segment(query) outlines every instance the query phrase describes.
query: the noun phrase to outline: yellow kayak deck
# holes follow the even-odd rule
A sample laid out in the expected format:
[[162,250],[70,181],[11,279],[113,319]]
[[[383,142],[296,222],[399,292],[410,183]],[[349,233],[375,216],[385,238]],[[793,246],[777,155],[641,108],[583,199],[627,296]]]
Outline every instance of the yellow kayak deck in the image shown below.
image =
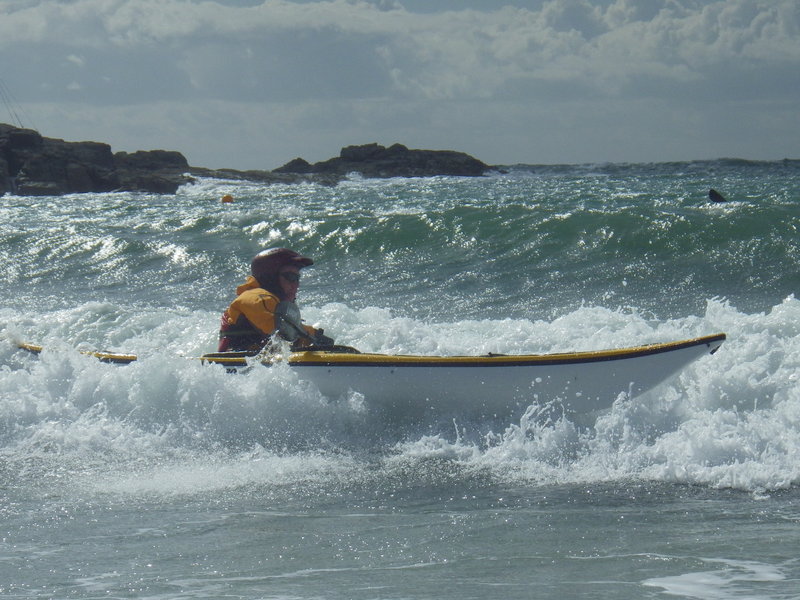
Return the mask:
[[[338,365],[361,366],[436,366],[504,366],[542,364],[568,364],[618,360],[673,351],[689,347],[720,343],[726,339],[726,334],[719,333],[685,340],[606,350],[524,355],[511,355],[501,354],[440,356],[426,355],[397,355],[374,353],[363,353],[348,347],[321,348],[294,352],[289,356],[289,364],[294,366],[307,365],[334,366]],[[205,354],[196,358],[204,362],[232,366],[244,366],[260,355],[255,353],[234,351]],[[104,351],[80,351],[85,355],[94,357],[103,362],[125,364],[136,361],[139,357],[133,354]],[[38,354],[44,350],[43,346],[19,341],[17,347]],[[266,355],[262,359],[263,363],[270,364],[276,360],[276,356]]]

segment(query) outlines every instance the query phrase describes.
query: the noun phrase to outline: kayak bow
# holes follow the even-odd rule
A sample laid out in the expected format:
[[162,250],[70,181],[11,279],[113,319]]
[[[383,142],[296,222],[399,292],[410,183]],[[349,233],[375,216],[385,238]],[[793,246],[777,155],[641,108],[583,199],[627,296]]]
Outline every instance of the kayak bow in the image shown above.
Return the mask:
[[325,396],[338,397],[350,391],[361,392],[370,404],[376,401],[387,411],[406,417],[421,417],[434,414],[454,418],[503,418],[513,415],[521,416],[529,405],[553,402],[569,413],[586,413],[609,408],[623,391],[633,398],[657,386],[700,357],[716,352],[726,337],[724,333],[694,339],[614,350],[539,355],[431,356],[399,356],[376,354],[348,354],[317,352],[300,352],[292,355],[288,361],[300,379],[312,381]]

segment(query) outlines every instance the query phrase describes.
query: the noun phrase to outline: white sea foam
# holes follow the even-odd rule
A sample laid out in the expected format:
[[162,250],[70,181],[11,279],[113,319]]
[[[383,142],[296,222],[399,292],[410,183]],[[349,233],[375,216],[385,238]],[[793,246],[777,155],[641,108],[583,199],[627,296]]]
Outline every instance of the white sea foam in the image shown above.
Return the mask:
[[[772,564],[753,561],[714,559],[702,559],[703,566],[714,567],[708,570],[690,572],[678,575],[653,578],[644,581],[643,586],[661,588],[666,594],[688,598],[694,598],[706,600],[722,600],[735,598],[748,597],[753,583],[766,584],[783,581],[786,577],[781,568]],[[758,596],[760,598],[784,597],[780,594],[774,597],[767,592]]]
[[[234,376],[189,358],[213,349],[215,315],[181,310],[158,312],[94,303],[52,314],[44,320],[3,314],[6,340],[0,345],[2,400],[0,411],[5,458],[13,462],[58,456],[61,471],[113,473],[101,479],[113,490],[198,490],[274,481],[274,473],[307,470],[320,480],[344,478],[342,464],[350,464],[352,478],[365,477],[375,457],[354,469],[362,452],[378,452],[379,462],[390,471],[431,460],[444,461],[460,472],[488,474],[495,481],[538,483],[609,481],[627,479],[695,484],[760,492],[790,487],[800,483],[800,302],[792,296],[765,314],[745,314],[723,301],[710,300],[705,315],[658,322],[635,312],[583,307],[551,322],[506,319],[433,324],[394,315],[381,308],[355,310],[339,303],[306,308],[307,321],[323,324],[339,341],[368,351],[443,354],[550,352],[628,346],[726,331],[728,339],[717,354],[702,358],[662,387],[632,401],[622,395],[611,409],[588,420],[534,408],[505,424],[458,423],[436,430],[425,428],[394,430],[369,412],[369,399],[356,394],[346,399],[327,399],[284,366],[270,369],[254,368]],[[128,366],[103,364],[74,350],[76,346],[138,353],[141,359]],[[25,335],[47,347],[38,358],[16,350],[12,341]]]

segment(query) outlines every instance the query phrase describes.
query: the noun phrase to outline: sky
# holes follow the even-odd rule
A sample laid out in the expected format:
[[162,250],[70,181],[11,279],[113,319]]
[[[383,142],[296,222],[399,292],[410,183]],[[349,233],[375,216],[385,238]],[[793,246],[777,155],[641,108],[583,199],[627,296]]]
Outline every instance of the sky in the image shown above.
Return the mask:
[[0,121],[36,129],[47,137],[108,142],[114,151],[162,149],[181,151],[194,167],[272,170],[298,156],[315,163],[337,155],[343,146],[370,143],[467,152],[491,165],[678,161],[733,157],[757,160],[800,158],[800,0],[45,0],[0,0]]

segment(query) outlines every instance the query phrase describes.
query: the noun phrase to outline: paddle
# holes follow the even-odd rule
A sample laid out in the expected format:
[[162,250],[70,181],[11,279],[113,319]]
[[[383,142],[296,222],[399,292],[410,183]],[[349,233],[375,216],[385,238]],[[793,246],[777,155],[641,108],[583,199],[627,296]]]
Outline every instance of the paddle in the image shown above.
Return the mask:
[[[317,330],[316,336],[309,334],[299,321],[300,314],[295,304],[290,302],[281,302],[276,309],[276,316],[279,323],[279,331],[287,340],[305,339],[310,345],[301,347],[293,347],[291,351],[314,352],[347,353],[347,354],[360,353],[357,349],[347,346],[335,345],[332,338],[325,336],[322,329]],[[265,352],[263,350],[208,353],[198,358],[205,361],[226,364],[245,364],[245,358],[258,356]],[[81,354],[95,357],[102,362],[118,364],[128,364],[139,359],[136,355],[101,351],[80,351]],[[17,347],[38,355],[44,350],[42,346],[25,342],[17,342]]]
[[275,315],[279,331],[285,339],[293,342],[300,338],[308,341],[311,345],[322,349],[334,346],[334,339],[324,335],[323,329],[318,329],[316,334],[312,336],[302,325],[299,310],[294,302],[284,301],[278,304],[275,310]]
[[[137,360],[137,355],[96,351],[80,351],[81,354],[97,357],[102,362],[121,364],[128,364]],[[32,344],[24,342],[18,342],[16,347],[38,355],[43,351],[43,346]]]
[[[264,351],[227,351],[229,352],[206,353],[199,357],[182,357],[194,360],[199,360],[213,363],[242,366],[246,364],[245,358],[257,357]],[[139,359],[138,355],[97,351],[79,351],[82,355],[92,356],[105,363],[119,364],[123,365],[132,363]],[[294,351],[307,352],[322,352],[344,354],[360,354],[359,350],[349,346],[332,344],[323,346],[311,344],[313,345],[300,348]],[[16,342],[18,348],[39,356],[44,349],[42,346],[25,342]]]

